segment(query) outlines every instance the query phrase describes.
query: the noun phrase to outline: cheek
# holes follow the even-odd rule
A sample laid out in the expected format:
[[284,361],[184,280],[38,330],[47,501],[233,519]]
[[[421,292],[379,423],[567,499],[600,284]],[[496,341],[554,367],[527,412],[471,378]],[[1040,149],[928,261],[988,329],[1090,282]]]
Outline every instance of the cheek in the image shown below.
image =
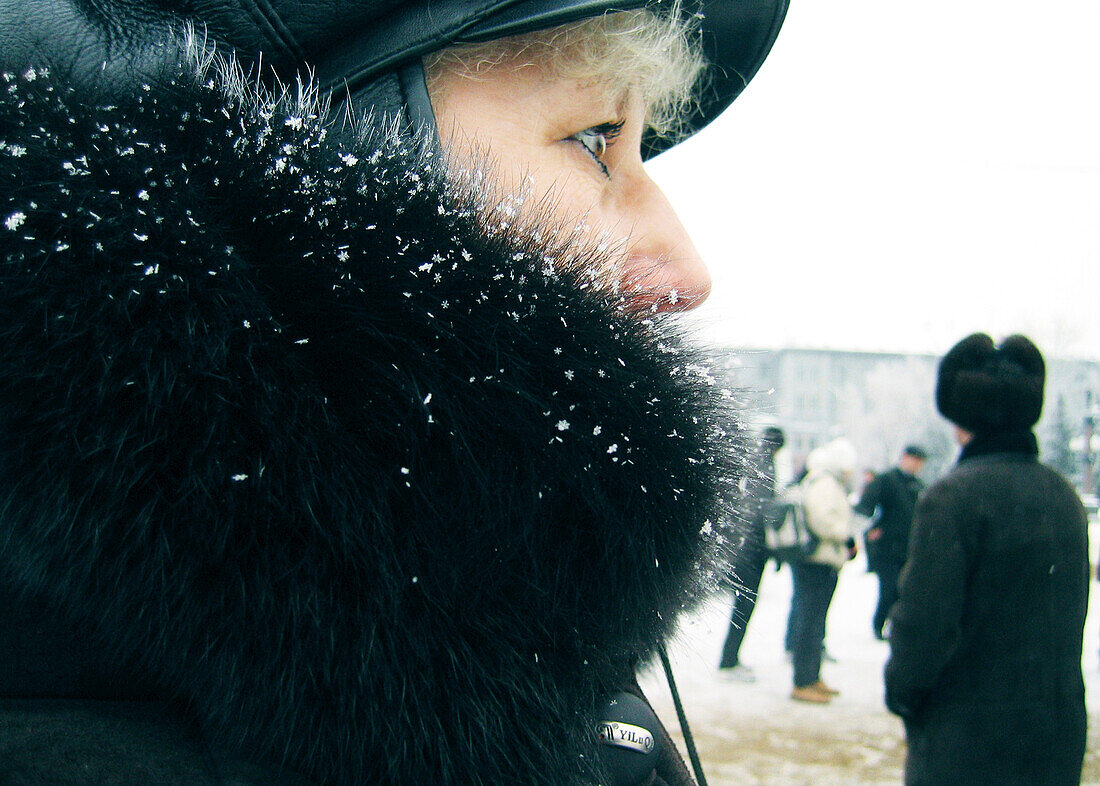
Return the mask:
[[608,223],[601,218],[604,212],[603,198],[606,188],[589,173],[579,170],[573,154],[566,144],[553,144],[542,146],[513,145],[504,151],[498,140],[491,155],[494,181],[509,193],[522,195],[526,211],[533,216],[540,215],[571,223],[582,220],[593,229]]
[[494,186],[503,194],[521,196],[532,214],[548,212],[558,219],[575,219],[599,210],[602,194],[601,184],[590,174],[580,168],[588,162],[575,160],[579,157],[567,144],[528,138],[522,130],[502,128],[492,124],[479,127],[471,137],[467,130],[468,126],[457,126],[458,132],[450,135],[444,145],[452,165],[462,169],[485,169]]
[[567,168],[558,168],[554,170],[543,169],[534,178],[534,189],[537,196],[541,192],[543,201],[557,217],[569,220],[583,220],[595,229],[606,228],[605,224],[601,190],[591,177],[581,175]]

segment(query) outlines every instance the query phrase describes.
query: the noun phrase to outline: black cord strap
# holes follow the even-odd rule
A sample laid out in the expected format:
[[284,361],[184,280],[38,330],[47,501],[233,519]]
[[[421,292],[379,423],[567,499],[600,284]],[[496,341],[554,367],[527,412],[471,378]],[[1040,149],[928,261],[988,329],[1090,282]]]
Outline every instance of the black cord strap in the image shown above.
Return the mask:
[[708,786],[701,764],[673,676],[670,662],[665,645],[663,643],[659,646],[658,651],[674,703],[679,723],[698,786]]

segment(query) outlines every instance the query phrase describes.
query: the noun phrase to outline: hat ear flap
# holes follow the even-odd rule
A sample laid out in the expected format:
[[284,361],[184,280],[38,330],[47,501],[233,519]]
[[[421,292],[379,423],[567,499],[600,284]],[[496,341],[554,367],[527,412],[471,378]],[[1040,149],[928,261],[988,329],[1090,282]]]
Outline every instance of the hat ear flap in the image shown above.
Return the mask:
[[940,362],[935,393],[937,410],[947,419],[964,426],[958,419],[960,406],[960,375],[967,371],[979,370],[995,355],[996,349],[991,337],[983,333],[975,333],[963,339],[950,349]]
[[1045,375],[1045,363],[1040,351],[1029,339],[1020,335],[1013,335],[1004,340],[998,349],[998,353],[1003,362],[1009,363],[1018,373],[1012,374],[1004,397],[1010,408],[1005,422],[1012,426],[1028,428],[1038,421],[1041,415],[1044,395]]
[[1004,340],[999,348],[1000,354],[1007,360],[1018,365],[1028,377],[1036,377],[1045,382],[1045,364],[1041,353],[1035,345],[1027,338],[1021,335],[1012,335]]

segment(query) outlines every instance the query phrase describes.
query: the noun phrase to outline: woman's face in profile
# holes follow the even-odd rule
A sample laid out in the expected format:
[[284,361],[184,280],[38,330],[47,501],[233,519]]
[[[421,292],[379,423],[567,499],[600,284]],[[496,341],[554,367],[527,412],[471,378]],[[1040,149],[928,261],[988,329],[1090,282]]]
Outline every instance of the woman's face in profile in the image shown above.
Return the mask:
[[488,158],[493,177],[506,189],[531,194],[527,204],[547,203],[568,228],[584,223],[595,240],[621,241],[626,251],[625,262],[616,273],[622,290],[639,311],[674,311],[695,308],[709,293],[710,277],[691,240],[661,191],[646,173],[640,153],[646,110],[631,91],[617,91],[604,84],[555,75],[539,67],[506,62],[496,63],[474,76],[446,73],[434,87],[431,96],[440,137],[453,162],[465,156],[471,165]]

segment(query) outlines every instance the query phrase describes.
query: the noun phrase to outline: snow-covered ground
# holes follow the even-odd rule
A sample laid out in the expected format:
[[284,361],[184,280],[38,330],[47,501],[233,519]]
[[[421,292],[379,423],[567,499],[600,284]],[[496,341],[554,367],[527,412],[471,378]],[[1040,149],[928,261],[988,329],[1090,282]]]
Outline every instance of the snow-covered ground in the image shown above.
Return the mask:
[[[842,693],[827,707],[791,701],[791,668],[783,653],[783,638],[791,590],[789,569],[774,572],[769,564],[741,651],[741,661],[752,668],[757,680],[752,684],[720,680],[715,670],[727,626],[729,598],[717,598],[685,621],[670,653],[674,674],[710,786],[828,786],[901,783],[905,749],[902,723],[886,711],[882,699],[882,669],[888,654],[888,644],[873,639],[870,622],[877,594],[877,581],[859,557],[842,571],[828,621],[827,648],[837,662],[823,664],[823,679]],[[1090,728],[1082,784],[1100,785],[1100,585],[1092,583],[1083,657]],[[642,685],[664,722],[684,750],[670,694],[659,665],[643,675]],[[1090,552],[1095,560],[1100,537],[1100,523],[1090,526]]]

